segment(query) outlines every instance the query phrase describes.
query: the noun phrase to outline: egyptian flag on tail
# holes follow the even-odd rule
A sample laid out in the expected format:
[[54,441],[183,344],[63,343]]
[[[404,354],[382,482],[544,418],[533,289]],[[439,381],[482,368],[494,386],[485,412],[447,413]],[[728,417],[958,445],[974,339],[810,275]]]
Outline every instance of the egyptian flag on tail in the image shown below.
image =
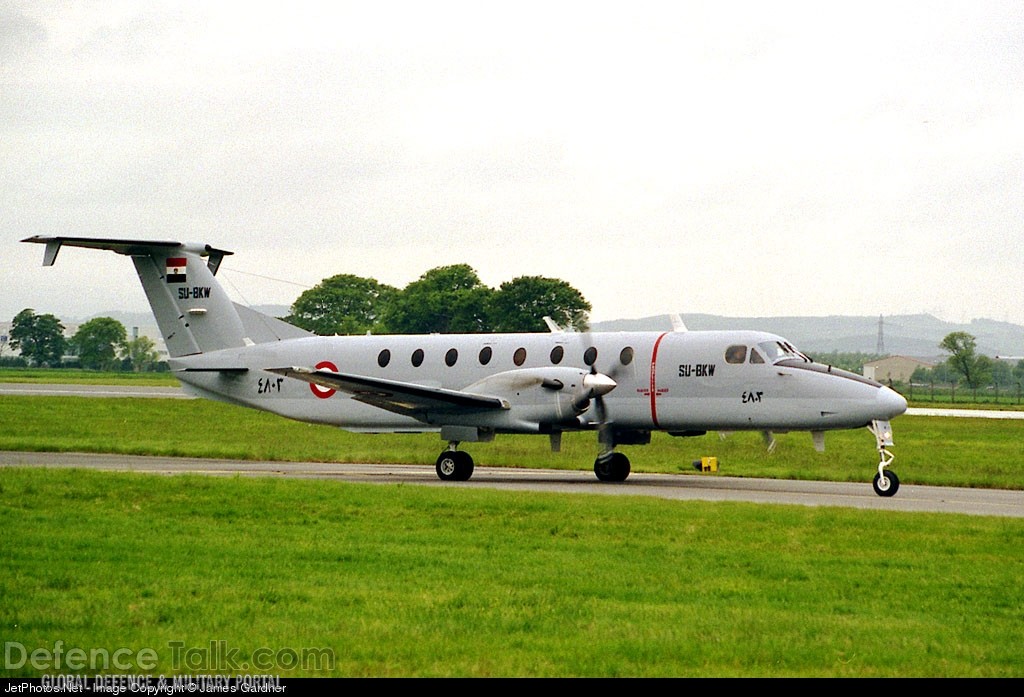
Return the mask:
[[186,265],[187,261],[185,257],[168,257],[166,260],[166,280],[168,284],[175,283],[186,283]]

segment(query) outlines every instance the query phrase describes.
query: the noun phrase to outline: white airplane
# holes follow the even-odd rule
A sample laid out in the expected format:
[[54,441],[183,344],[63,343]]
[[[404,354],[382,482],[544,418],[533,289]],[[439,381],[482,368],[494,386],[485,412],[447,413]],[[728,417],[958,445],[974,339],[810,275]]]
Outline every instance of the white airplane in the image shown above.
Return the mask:
[[873,485],[879,496],[894,496],[900,483],[890,469],[892,436],[889,420],[905,412],[907,401],[889,387],[855,374],[813,362],[782,337],[758,331],[689,331],[674,317],[675,332],[567,333],[549,321],[550,333],[319,336],[232,302],[214,276],[228,252],[207,245],[162,241],[35,236],[22,241],[45,244],[44,266],[52,266],[62,245],[109,250],[132,258],[169,352],[171,370],[191,394],[267,411],[301,421],[333,425],[357,432],[438,432],[448,445],[435,462],[441,480],[467,481],[473,473],[473,460],[458,444],[492,440],[497,433],[547,434],[555,451],[564,432],[594,431],[599,445],[594,471],[600,481],[621,482],[631,473],[629,460],[616,446],[649,444],[653,430],[680,436],[702,435],[709,431],[761,430],[770,439],[771,432],[810,431],[819,450],[824,448],[824,431],[868,427],[875,434],[879,459]]

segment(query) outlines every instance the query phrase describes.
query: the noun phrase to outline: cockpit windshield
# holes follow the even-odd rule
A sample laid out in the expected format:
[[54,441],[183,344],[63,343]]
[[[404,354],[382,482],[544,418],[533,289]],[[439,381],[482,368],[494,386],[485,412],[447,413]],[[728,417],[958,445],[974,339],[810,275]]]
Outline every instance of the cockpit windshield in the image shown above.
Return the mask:
[[793,359],[810,362],[810,359],[799,351],[789,343],[784,341],[767,341],[758,344],[758,348],[765,354],[768,362],[773,364],[781,360]]

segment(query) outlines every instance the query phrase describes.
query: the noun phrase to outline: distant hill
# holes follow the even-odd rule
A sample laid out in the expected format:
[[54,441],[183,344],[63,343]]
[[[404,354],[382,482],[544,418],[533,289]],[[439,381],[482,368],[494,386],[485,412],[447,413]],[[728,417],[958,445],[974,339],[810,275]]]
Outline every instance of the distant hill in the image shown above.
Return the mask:
[[[849,352],[875,353],[878,341],[878,316],[775,317],[755,318],[741,318],[699,314],[686,314],[681,317],[689,330],[753,329],[775,333],[785,337],[806,353]],[[979,353],[991,356],[1024,356],[1024,326],[979,318],[967,324],[950,323],[926,314],[882,317],[885,353],[928,359],[947,356],[938,346],[945,336],[954,331],[964,331],[976,337]],[[593,331],[670,330],[671,322],[667,315],[636,319],[593,323]]]

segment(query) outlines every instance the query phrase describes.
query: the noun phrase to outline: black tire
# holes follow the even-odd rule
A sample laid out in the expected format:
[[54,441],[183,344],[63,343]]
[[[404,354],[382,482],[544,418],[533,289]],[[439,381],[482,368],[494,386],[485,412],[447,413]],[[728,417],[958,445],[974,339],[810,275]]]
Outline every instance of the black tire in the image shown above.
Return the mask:
[[630,474],[631,468],[629,460],[627,456],[618,452],[613,452],[606,456],[597,458],[594,467],[595,474],[600,481],[605,482],[622,482],[626,480]]
[[441,453],[436,462],[436,472],[439,478],[444,481],[468,481],[472,475],[474,470],[474,463],[472,457],[464,451],[446,451]]
[[886,471],[884,479],[880,474],[876,474],[873,480],[873,487],[876,494],[883,497],[891,497],[895,495],[899,488],[900,484],[898,477],[893,471]]

